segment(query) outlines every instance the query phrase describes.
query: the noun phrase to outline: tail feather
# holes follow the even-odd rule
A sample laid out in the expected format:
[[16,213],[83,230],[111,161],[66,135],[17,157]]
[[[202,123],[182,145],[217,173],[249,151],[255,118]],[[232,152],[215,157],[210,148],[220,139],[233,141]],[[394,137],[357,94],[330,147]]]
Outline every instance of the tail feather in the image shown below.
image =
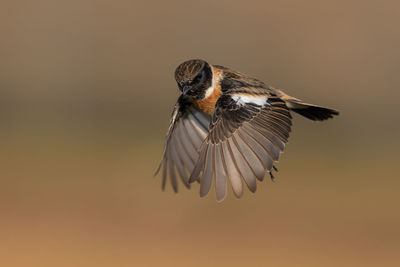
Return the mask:
[[286,105],[293,111],[311,120],[318,121],[322,121],[333,117],[339,115],[339,111],[332,109],[319,106],[311,104],[309,104],[296,100],[286,100]]

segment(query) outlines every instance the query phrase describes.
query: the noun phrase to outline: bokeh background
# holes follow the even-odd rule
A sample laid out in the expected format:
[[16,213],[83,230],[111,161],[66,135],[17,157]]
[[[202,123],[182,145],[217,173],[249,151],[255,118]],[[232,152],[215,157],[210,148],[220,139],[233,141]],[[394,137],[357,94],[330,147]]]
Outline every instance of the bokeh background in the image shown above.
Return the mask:
[[[399,164],[400,6],[398,1],[347,0],[331,1],[308,0],[304,1],[136,1],[56,1],[2,1],[0,14],[0,266],[400,266],[400,168]],[[161,193],[161,179],[151,177],[161,156],[163,141],[171,110],[178,93],[173,77],[175,66],[189,58],[202,58],[252,75],[301,99],[341,110],[341,117],[322,123],[312,122],[295,115],[292,136],[281,160],[275,182],[269,180],[259,183],[256,195],[246,191],[242,200],[236,200],[231,192],[224,203],[216,204],[214,192],[204,199],[199,198],[197,184],[189,191],[181,187],[178,195],[169,188]]]

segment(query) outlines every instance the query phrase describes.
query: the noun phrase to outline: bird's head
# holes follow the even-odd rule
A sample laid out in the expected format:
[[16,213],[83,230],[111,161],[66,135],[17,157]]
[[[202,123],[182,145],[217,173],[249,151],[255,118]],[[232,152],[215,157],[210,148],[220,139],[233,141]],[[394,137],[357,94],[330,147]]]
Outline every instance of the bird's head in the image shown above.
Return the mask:
[[212,85],[212,72],[211,67],[206,61],[198,59],[192,59],[184,62],[177,67],[175,71],[175,78],[179,88],[183,95],[187,96],[193,100],[199,100],[204,99],[206,90]]

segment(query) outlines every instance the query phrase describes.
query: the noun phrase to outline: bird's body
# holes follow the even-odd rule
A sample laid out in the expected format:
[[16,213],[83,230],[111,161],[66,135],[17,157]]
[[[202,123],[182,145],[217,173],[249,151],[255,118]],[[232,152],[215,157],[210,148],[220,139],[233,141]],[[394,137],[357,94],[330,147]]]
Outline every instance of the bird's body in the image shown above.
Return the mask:
[[200,182],[200,195],[205,196],[209,191],[214,180],[217,200],[221,201],[226,197],[228,180],[236,196],[240,197],[243,192],[243,180],[253,193],[256,189],[256,180],[263,181],[266,171],[271,173],[288,139],[292,124],[290,111],[294,111],[312,120],[324,120],[339,114],[335,110],[305,103],[298,99],[290,96],[278,89],[272,88],[259,80],[237,72],[223,66],[211,65],[202,60],[189,60],[178,66],[175,72],[175,78],[182,93],[175,106],[172,116],[168,132],[162,161],[157,172],[162,169],[163,185],[164,189],[168,176],[175,191],[177,191],[177,175],[186,187],[190,187],[190,183],[196,181]]

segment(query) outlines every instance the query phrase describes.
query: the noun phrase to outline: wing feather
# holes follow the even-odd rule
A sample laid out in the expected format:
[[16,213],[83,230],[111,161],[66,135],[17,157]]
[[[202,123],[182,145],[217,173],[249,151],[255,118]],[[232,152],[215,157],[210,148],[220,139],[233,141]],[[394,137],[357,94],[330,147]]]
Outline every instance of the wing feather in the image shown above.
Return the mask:
[[[264,169],[269,170],[271,170],[273,166],[273,160],[270,154],[267,149],[266,149],[253,137],[247,133],[244,129],[240,129],[238,132],[239,135],[244,141],[245,139],[248,145],[257,156],[257,157],[260,161],[262,164]],[[263,180],[263,176],[262,178],[259,180]]]
[[288,139],[284,134],[277,129],[276,129],[274,125],[264,121],[259,118],[255,118],[252,122],[251,126],[255,129],[256,129],[261,133],[273,143],[278,146],[281,150],[283,150]]
[[221,149],[221,144],[216,144],[215,147],[215,163],[214,167],[215,173],[215,186],[217,201],[220,202],[225,199],[227,191],[227,169],[224,157],[223,156],[223,152]]
[[165,156],[164,159],[162,161],[162,190],[165,190],[166,183],[167,177],[167,159]]
[[252,125],[245,124],[243,127],[244,131],[246,131],[250,137],[257,141],[264,149],[264,150],[268,152],[269,156],[276,162],[279,158],[280,150],[275,146],[274,145],[268,137],[270,137],[264,135],[251,126]]
[[194,147],[200,147],[203,139],[200,133],[201,130],[200,129],[198,125],[194,125],[196,124],[193,122],[194,117],[189,115],[186,120],[183,120],[182,122],[187,132],[187,135],[191,141]]
[[178,153],[186,169],[191,170],[189,171],[193,170],[195,164],[198,156],[198,153],[196,149],[190,141],[188,136],[182,133],[184,127],[182,124],[178,124],[177,127],[176,133],[174,136],[177,144],[176,149],[182,153]]
[[200,190],[200,196],[203,197],[208,194],[209,191],[211,187],[214,170],[213,172],[214,159],[215,157],[214,155],[215,151],[213,145],[207,146],[206,159],[202,173],[201,183]]
[[256,190],[256,176],[254,171],[247,161],[246,156],[249,156],[244,154],[235,138],[236,134],[235,132],[229,140],[228,138],[228,144],[230,145],[232,153],[233,153],[236,164],[241,173],[244,180],[248,187],[251,192],[255,192]]
[[168,165],[169,175],[172,187],[173,187],[174,192],[178,192],[178,186],[177,181],[174,164],[172,160],[172,153],[170,148],[168,151],[168,160],[166,160],[170,163]]
[[236,197],[241,197],[243,193],[243,180],[251,192],[255,192],[257,187],[257,180],[263,181],[266,172],[270,172],[273,168],[274,162],[278,161],[288,139],[292,124],[289,110],[281,99],[274,97],[271,102],[266,101],[264,105],[249,103],[245,104],[236,102],[234,98],[229,98],[229,95],[223,95],[218,101],[209,129],[209,133],[200,148],[200,154],[189,181],[200,180],[201,186],[200,193],[202,197],[208,193],[214,179],[218,202],[222,201],[226,196],[227,179],[231,186]]
[[230,150],[229,145],[227,142],[222,142],[221,145],[221,151],[222,149],[224,160],[225,158],[226,167],[229,179],[234,193],[236,197],[240,198],[243,194],[242,177],[239,171],[238,170],[233,158],[232,153]]
[[[172,149],[170,149],[172,157],[173,162],[175,165],[181,179],[184,185],[188,188],[190,188],[190,184],[188,182],[188,175],[184,167],[184,161],[182,161],[182,156],[179,156],[179,153],[176,151],[179,151],[177,146],[176,145],[176,135],[173,135],[170,141]],[[180,150],[182,154],[181,155],[185,153],[185,151],[184,150]]]
[[258,180],[263,180],[265,173],[265,168],[263,163],[258,156],[250,143],[251,142],[251,138],[246,140],[246,139],[241,136],[239,129],[234,135],[239,149],[241,150],[248,165],[252,170]]
[[159,167],[156,172],[156,175],[162,168],[162,189],[164,190],[168,179],[169,179],[173,189],[176,193],[178,190],[178,176],[187,188],[190,188],[189,180],[191,174],[195,168],[195,163],[198,161],[200,148],[208,133],[208,129],[207,125],[210,124],[211,118],[208,116],[203,114],[191,105],[186,103],[180,98],[175,106],[167,134],[163,157]]

